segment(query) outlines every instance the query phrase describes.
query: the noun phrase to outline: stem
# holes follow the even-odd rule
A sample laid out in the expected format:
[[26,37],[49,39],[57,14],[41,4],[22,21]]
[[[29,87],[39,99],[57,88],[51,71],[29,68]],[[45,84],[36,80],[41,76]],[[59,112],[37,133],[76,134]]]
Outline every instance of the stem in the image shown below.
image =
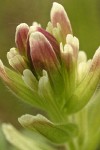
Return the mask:
[[88,140],[88,121],[87,108],[84,109],[75,115],[75,119],[77,124],[79,128],[79,135],[77,139],[77,146],[78,144],[77,150],[84,150],[84,146],[85,146]]

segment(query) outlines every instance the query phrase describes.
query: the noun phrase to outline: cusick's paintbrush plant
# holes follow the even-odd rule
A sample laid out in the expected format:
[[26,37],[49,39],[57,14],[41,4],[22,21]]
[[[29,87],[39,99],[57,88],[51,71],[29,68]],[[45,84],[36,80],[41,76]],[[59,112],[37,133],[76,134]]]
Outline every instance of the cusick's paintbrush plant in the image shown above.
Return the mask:
[[34,138],[27,137],[23,134],[19,133],[12,125],[8,124],[3,124],[2,128],[5,135],[8,141],[21,150],[86,150],[95,150],[98,146],[100,138],[100,119],[98,114],[99,110],[100,103],[97,97],[97,88],[99,84],[100,80],[100,48],[97,49],[92,59],[87,60],[87,57],[84,51],[79,51],[79,40],[73,35],[71,25],[67,15],[62,5],[55,2],[54,1],[50,16],[51,20],[48,24],[46,29],[43,29],[40,24],[34,22],[32,26],[29,27],[27,24],[23,23],[17,26],[16,31],[15,38],[16,48],[11,48],[7,55],[8,62],[12,66],[12,70],[3,65],[2,61],[0,61],[0,76],[11,91],[17,96],[24,101],[44,111],[47,116],[39,115],[33,116],[28,114],[21,116],[18,120],[23,127],[33,131]]

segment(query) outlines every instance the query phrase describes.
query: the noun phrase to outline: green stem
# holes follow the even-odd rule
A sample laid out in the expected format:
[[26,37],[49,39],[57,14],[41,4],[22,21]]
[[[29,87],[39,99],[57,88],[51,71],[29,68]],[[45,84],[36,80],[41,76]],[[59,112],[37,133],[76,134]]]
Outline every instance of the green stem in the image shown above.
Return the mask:
[[79,128],[79,135],[77,139],[77,142],[78,148],[76,149],[80,150],[84,150],[84,147],[88,140],[88,121],[87,108],[84,109],[75,115],[75,119],[77,124]]

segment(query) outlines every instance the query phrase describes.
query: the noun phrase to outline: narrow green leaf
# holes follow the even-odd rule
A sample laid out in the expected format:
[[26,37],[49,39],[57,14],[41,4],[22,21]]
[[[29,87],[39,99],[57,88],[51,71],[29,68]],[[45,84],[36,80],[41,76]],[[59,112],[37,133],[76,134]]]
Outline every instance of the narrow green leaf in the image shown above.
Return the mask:
[[24,115],[18,119],[22,126],[26,128],[30,129],[34,131],[35,130],[44,136],[51,141],[56,144],[61,144],[66,142],[73,137],[77,135],[77,129],[76,125],[70,123],[66,124],[55,124],[52,122],[48,120],[48,119],[41,115],[34,116],[26,114],[27,115]]

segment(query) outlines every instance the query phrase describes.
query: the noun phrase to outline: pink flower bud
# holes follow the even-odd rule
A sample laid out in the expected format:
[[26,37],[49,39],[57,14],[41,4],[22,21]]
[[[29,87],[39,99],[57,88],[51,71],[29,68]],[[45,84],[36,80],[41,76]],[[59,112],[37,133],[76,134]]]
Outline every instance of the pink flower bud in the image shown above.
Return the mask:
[[60,55],[60,49],[59,44],[53,35],[52,35],[48,32],[42,28],[38,26],[31,26],[29,32],[29,34],[33,33],[37,31],[42,33],[48,40],[52,46],[53,48],[53,49],[58,57],[59,59]]
[[29,30],[29,26],[27,24],[23,23],[21,23],[21,24],[17,26],[16,31],[15,38],[15,42],[17,46],[18,50],[21,55],[26,55],[26,51],[27,41],[27,37]]
[[57,69],[59,63],[57,59],[56,55],[51,45],[44,35],[42,33],[38,32],[35,32],[31,34],[29,39],[30,47],[30,53],[33,64],[33,67],[34,65],[36,71],[40,73],[43,69],[48,70],[46,71],[50,71],[54,69],[54,70]]
[[53,6],[51,10],[51,22],[53,26],[53,27],[57,27],[57,23],[59,23],[60,24],[62,33],[65,38],[67,34],[71,34],[72,32],[72,30],[70,22],[66,12],[63,6],[55,2],[54,1]]

